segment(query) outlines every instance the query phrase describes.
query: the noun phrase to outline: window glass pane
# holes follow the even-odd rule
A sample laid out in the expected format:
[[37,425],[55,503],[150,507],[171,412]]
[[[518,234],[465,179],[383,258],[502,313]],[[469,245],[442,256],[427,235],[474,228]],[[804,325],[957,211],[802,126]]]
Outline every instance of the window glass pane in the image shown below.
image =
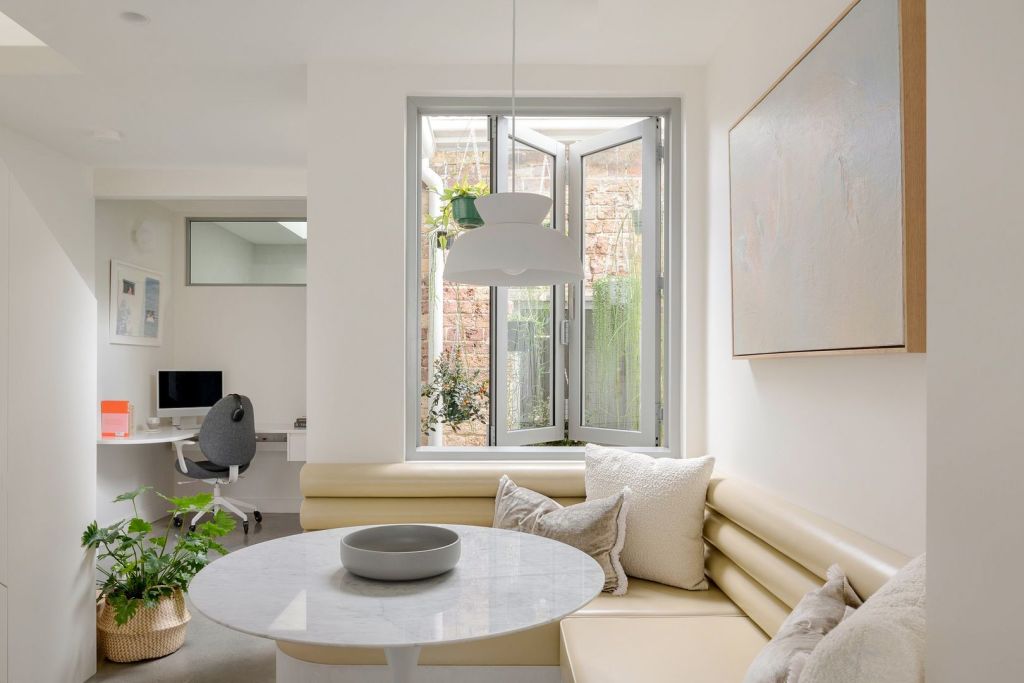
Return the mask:
[[274,220],[248,218],[243,220],[223,219],[212,221],[190,220],[188,224],[189,240],[189,285],[306,285],[306,222],[304,218]]
[[[423,155],[428,171],[422,172],[420,239],[421,381],[424,390],[436,389],[437,400],[421,395],[421,445],[486,446],[488,414],[487,390],[490,382],[490,288],[456,285],[442,281],[443,265],[447,252],[445,240],[453,237],[454,225],[438,219],[444,206],[438,193],[457,184],[490,184],[490,148],[487,116],[455,117],[433,116],[423,118]],[[422,428],[428,420],[431,404],[457,418],[454,424],[441,422],[434,425],[434,431],[425,433]]]
[[640,430],[641,370],[641,253],[642,239],[639,222],[641,199],[642,142],[637,140],[586,156],[583,160],[582,188],[584,256],[584,316],[582,413],[584,426],[622,430]]
[[549,426],[553,424],[552,377],[553,346],[552,329],[552,287],[509,287],[508,304],[508,348],[506,360],[507,386],[507,428],[511,431]]
[[[506,358],[507,388],[507,429],[511,431],[550,426],[554,424],[553,384],[553,363],[554,343],[552,332],[554,311],[552,305],[553,288],[542,286],[508,288],[508,354]],[[509,184],[516,192],[528,192],[550,196],[554,202],[554,157],[544,152],[516,140],[513,144],[515,163],[515,178],[512,184],[512,154],[509,160]],[[551,227],[553,207],[541,223],[547,227]]]

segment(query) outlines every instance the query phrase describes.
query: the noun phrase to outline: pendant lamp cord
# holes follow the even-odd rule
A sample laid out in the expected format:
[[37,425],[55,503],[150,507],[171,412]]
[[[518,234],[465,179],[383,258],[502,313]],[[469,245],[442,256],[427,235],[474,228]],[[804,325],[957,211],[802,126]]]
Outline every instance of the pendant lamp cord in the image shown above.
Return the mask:
[[517,0],[512,0],[512,87],[511,128],[512,182],[510,192],[516,192],[516,22],[516,16]]

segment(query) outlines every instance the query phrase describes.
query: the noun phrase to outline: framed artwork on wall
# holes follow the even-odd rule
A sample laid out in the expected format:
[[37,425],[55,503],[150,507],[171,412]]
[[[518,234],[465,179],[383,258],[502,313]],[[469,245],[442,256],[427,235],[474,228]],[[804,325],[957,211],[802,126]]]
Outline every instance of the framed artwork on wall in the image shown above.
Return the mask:
[[729,130],[733,346],[733,357],[746,358],[799,355],[925,351],[925,91],[924,0],[856,0]]
[[109,339],[111,343],[153,346],[160,346],[162,338],[162,273],[112,259],[110,270]]

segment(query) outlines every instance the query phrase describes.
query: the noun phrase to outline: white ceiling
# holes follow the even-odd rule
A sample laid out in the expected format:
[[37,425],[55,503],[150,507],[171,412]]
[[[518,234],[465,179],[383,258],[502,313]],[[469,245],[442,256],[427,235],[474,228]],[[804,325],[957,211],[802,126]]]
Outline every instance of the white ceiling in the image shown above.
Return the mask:
[[[0,0],[0,10],[70,61],[80,73],[52,75],[0,75],[0,121],[95,166],[305,165],[305,63],[318,59],[399,62],[507,64],[511,0],[447,0],[441,4],[416,0],[214,0]],[[707,61],[739,13],[755,0],[519,0],[519,60],[527,64],[699,64]],[[125,141],[111,145],[91,139],[98,128],[122,131]],[[118,16],[126,9],[148,15],[152,21],[142,25],[126,23]]]
[[219,221],[213,223],[255,245],[289,245],[304,246],[306,241],[277,222],[265,221]]

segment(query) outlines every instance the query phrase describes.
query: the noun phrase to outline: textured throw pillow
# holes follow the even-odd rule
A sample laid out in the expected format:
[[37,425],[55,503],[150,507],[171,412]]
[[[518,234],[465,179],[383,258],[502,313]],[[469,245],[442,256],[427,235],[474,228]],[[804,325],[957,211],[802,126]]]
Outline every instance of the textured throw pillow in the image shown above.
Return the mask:
[[905,566],[848,618],[844,620],[818,644],[807,658],[798,679],[800,683],[912,683],[925,680],[925,586],[926,562],[923,554]]
[[588,554],[598,562],[605,574],[604,590],[620,596],[626,592],[628,579],[620,561],[620,556],[626,532],[626,519],[630,504],[630,489],[622,487],[611,496],[564,507],[557,502],[537,492],[517,486],[507,475],[503,475],[499,483],[495,504],[493,527],[520,531],[557,540],[572,546]]
[[622,552],[622,563],[628,575],[690,590],[706,590],[708,585],[704,575],[704,543],[702,534],[707,486],[714,466],[714,458],[708,456],[692,459],[659,458],[588,444],[586,448],[585,486],[588,500],[606,497],[628,487],[632,490],[625,545]]
[[825,635],[840,623],[850,608],[858,606],[862,603],[847,581],[845,575],[838,565],[834,565],[827,570],[827,580],[823,586],[804,595],[773,637],[751,664],[744,679],[744,683],[795,683],[800,671],[792,672],[791,667],[798,653],[809,653]]

